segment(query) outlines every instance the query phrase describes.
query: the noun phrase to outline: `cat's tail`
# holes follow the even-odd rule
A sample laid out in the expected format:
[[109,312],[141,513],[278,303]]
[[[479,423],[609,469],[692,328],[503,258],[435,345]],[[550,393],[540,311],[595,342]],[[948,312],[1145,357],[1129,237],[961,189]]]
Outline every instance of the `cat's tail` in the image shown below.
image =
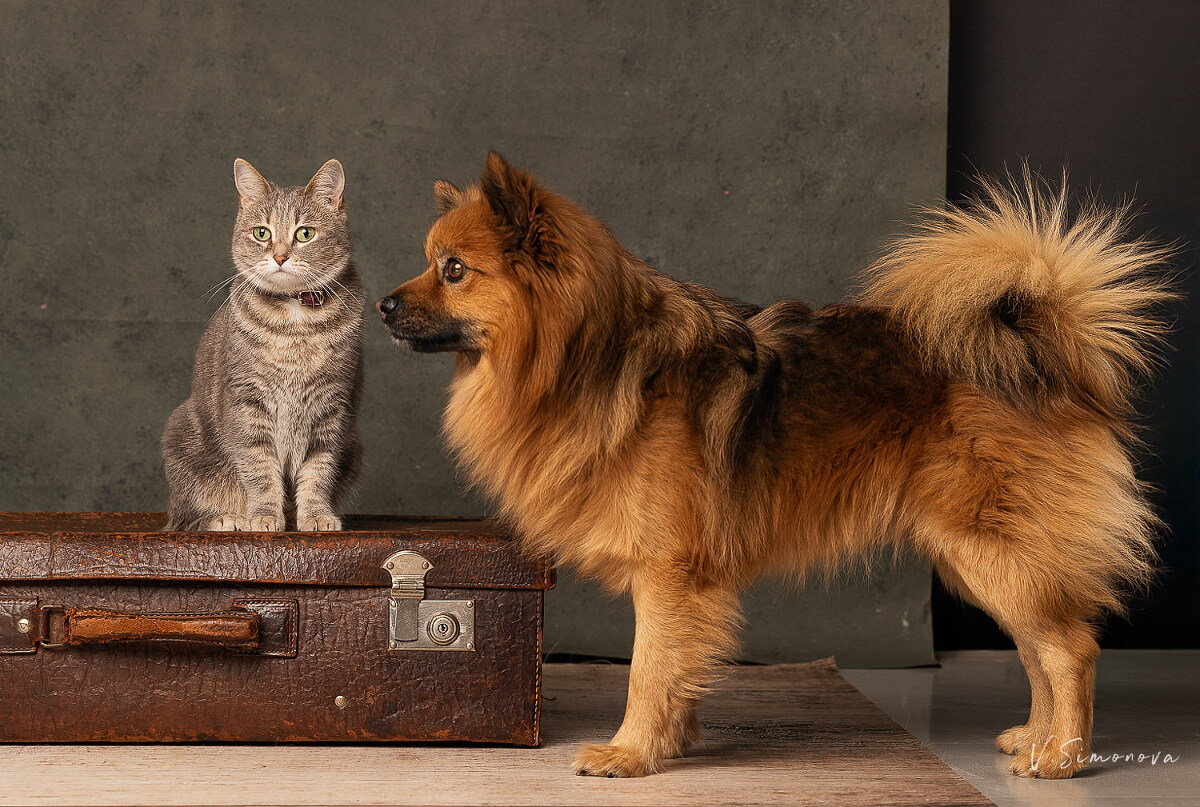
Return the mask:
[[1133,377],[1152,368],[1166,325],[1159,312],[1162,303],[1173,296],[1168,278],[1158,269],[1173,250],[1147,241],[1127,239],[1128,208],[1105,209],[1093,202],[1073,217],[1069,215],[1065,180],[1057,192],[1025,171],[1023,181],[981,182],[982,195],[969,205],[928,211],[912,232],[895,241],[885,255],[867,270],[862,303],[887,307],[913,338],[929,363],[954,378],[1012,399],[1044,401],[1047,396],[1064,396],[1119,423],[1128,415]]

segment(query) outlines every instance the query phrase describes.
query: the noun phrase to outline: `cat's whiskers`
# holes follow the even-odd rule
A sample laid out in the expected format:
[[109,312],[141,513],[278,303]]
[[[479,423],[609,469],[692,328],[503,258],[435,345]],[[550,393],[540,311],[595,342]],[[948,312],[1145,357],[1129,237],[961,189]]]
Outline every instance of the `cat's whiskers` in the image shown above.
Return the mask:
[[[235,281],[229,290],[229,294],[226,298],[210,316],[208,321],[210,325],[213,318],[227,305],[236,298],[236,297],[243,289],[246,284],[239,284]],[[234,279],[241,273],[236,273],[228,279]]]
[[297,262],[294,266],[304,279],[307,285],[316,289],[320,288],[322,284],[314,272],[310,271],[306,266]]
[[313,284],[324,292],[326,292],[338,300],[339,304],[345,309],[350,310],[350,308],[342,298],[331,287],[306,265],[302,265],[297,262],[296,267],[309,283]]
[[[336,277],[332,277],[326,282],[326,286],[330,283],[334,283],[334,286],[340,287],[347,295],[347,297],[353,297],[353,293],[341,283],[337,281]],[[329,286],[329,293],[341,301],[342,305],[347,307],[348,310],[350,306],[340,297],[337,294],[331,286]]]
[[218,293],[220,289],[238,276],[239,272],[234,272],[234,273],[222,280],[212,286],[200,295],[207,302]]
[[341,296],[326,282],[322,282],[321,285],[322,289],[338,300],[343,309],[351,310],[349,306]]
[[227,302],[231,301],[236,302],[250,294],[250,290],[254,287],[248,278],[245,282],[234,285],[230,290],[230,294]]
[[329,278],[324,284],[330,293],[337,297],[344,307],[348,310],[352,310],[348,304],[337,294],[329,284],[333,284],[339,286],[348,296],[352,296],[351,291],[341,283],[334,278]]

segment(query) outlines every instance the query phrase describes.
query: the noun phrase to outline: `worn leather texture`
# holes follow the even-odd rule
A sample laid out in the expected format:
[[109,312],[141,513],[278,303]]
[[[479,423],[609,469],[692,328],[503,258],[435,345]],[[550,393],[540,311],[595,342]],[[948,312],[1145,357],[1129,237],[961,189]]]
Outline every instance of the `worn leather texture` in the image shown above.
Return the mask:
[[256,649],[259,641],[260,618],[257,614],[247,611],[239,613],[230,611],[213,613],[165,614],[125,612],[103,609],[70,609],[65,612],[63,644],[71,645],[106,644],[116,642],[161,642],[197,644],[234,649]]
[[[36,651],[35,643],[37,639],[36,627],[38,614],[36,599],[6,596],[0,596],[0,654],[9,653],[31,653]],[[20,629],[23,622],[25,630]]]
[[523,557],[512,536],[488,519],[357,516],[349,518],[342,532],[273,533],[217,532],[162,533],[166,518],[162,513],[0,513],[0,581],[80,579],[222,581],[359,586],[376,586],[390,579],[380,562],[399,547],[419,552],[433,564],[426,577],[426,586],[502,589],[551,588],[554,584],[554,569],[545,562]]
[[[0,653],[0,686],[7,708],[0,710],[0,742],[312,741],[471,741],[535,745],[539,742],[543,588],[553,583],[553,571],[527,559],[494,526],[475,520],[376,521],[372,530],[319,534],[105,532],[105,526],[154,528],[155,515],[29,517],[0,514],[0,643],[26,651]],[[213,615],[244,607],[260,617],[259,648],[238,652],[188,641],[128,641],[49,648],[34,645],[40,637],[18,632],[17,621],[50,605],[92,613]],[[474,652],[388,650],[388,576],[379,565],[400,548],[421,552],[432,561],[425,599],[475,600]],[[448,587],[435,583],[434,570],[467,585]],[[35,550],[21,561],[18,547]]]
[[253,649],[240,651],[285,658],[295,658],[298,652],[299,610],[299,603],[294,600],[239,599],[234,601],[233,606],[255,612],[259,617],[259,632],[257,644]]

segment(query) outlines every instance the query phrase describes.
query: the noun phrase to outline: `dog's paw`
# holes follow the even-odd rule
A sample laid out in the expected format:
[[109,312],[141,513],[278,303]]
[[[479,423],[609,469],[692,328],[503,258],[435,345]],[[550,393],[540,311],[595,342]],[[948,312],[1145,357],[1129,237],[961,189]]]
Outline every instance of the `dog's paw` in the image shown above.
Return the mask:
[[248,530],[262,532],[276,532],[283,531],[285,527],[285,522],[282,515],[274,514],[258,514],[250,517]]
[[1065,744],[1058,744],[1052,741],[1048,743],[1031,742],[1029,746],[1017,753],[1009,767],[1009,772],[1022,778],[1063,779],[1069,778],[1085,767],[1088,755],[1078,742]]
[[249,529],[249,521],[243,516],[235,514],[219,514],[211,519],[205,524],[203,529],[207,531],[236,531]]
[[343,527],[342,522],[339,517],[332,513],[318,513],[299,517],[297,523],[297,529],[301,531],[340,531]]
[[1032,744],[1030,728],[1026,725],[1020,725],[1011,728],[1001,733],[995,740],[995,748],[1004,753],[1010,755],[1028,751]]
[[649,764],[644,756],[617,745],[596,745],[590,744],[584,746],[576,755],[574,763],[576,775],[600,776],[611,778],[621,778],[642,777],[655,771],[656,766]]

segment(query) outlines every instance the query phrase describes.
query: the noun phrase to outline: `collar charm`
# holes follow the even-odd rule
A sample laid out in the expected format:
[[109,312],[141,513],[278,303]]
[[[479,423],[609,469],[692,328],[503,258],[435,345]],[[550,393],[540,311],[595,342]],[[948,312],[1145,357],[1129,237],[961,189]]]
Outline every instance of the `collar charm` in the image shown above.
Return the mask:
[[321,290],[304,290],[292,295],[303,306],[316,308],[323,305],[325,298],[325,293]]

